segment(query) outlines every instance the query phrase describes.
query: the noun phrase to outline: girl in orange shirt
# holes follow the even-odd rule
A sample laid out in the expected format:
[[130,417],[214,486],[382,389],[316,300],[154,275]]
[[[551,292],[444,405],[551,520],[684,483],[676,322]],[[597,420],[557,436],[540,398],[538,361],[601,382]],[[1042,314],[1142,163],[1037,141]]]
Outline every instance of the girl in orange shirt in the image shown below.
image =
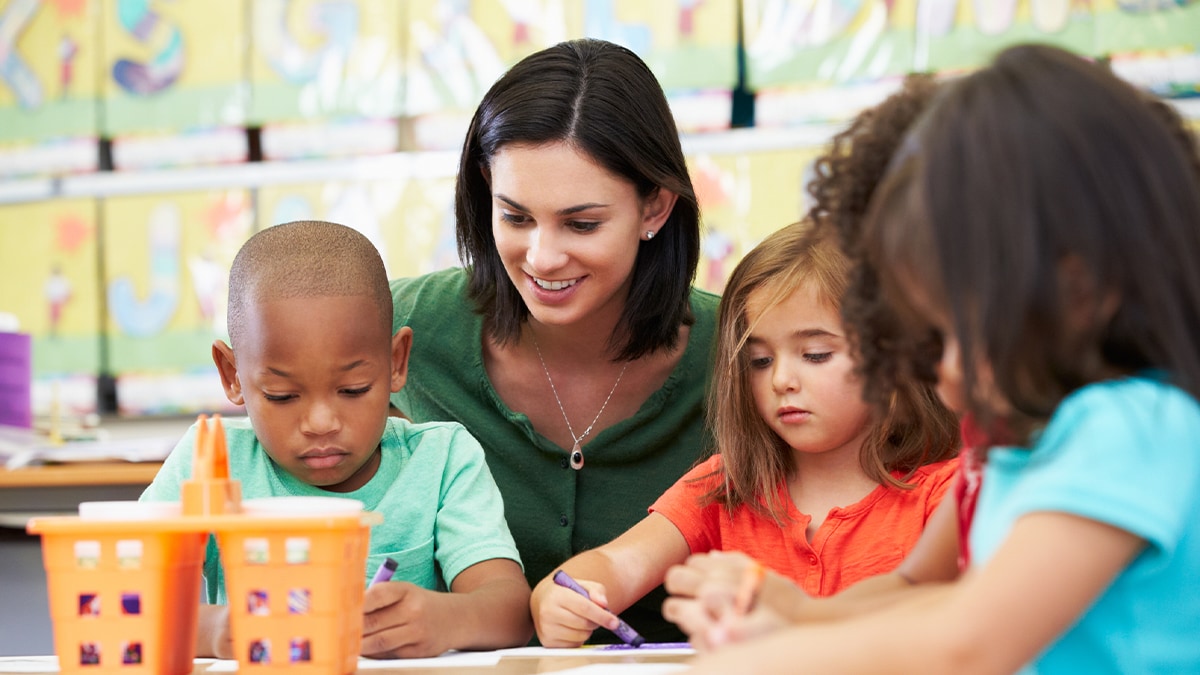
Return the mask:
[[958,442],[956,421],[929,385],[915,382],[899,385],[882,415],[866,402],[839,309],[851,267],[828,228],[813,229],[807,221],[779,229],[746,255],[733,272],[720,303],[717,354],[708,413],[719,453],[687,473],[652,506],[648,516],[614,541],[571,558],[561,566],[590,596],[556,585],[551,574],[533,592],[531,608],[540,641],[547,647],[577,646],[588,640],[596,628],[618,629],[618,613],[662,583],[667,569],[693,554],[711,550],[741,550],[815,595],[829,595],[861,579],[894,569],[916,542],[927,520],[953,480]]

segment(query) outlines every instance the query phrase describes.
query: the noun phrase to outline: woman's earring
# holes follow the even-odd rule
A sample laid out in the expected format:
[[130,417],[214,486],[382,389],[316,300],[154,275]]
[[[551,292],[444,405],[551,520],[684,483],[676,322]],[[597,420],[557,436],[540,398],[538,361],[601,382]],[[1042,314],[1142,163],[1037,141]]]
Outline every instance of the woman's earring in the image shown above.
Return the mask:
[[647,230],[644,235],[646,240],[650,240],[653,239],[656,234],[657,233],[653,230]]

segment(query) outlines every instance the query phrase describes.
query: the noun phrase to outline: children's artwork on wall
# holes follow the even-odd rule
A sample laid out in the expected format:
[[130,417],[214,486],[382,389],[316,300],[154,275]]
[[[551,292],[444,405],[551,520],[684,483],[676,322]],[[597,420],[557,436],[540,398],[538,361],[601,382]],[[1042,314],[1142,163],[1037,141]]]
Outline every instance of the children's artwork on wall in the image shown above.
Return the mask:
[[1023,42],[1036,42],[1057,45],[1083,55],[1096,55],[1096,25],[1095,4],[1084,0],[941,0],[918,0],[916,15],[916,42],[912,69],[941,71],[971,69],[983,65],[997,52],[1007,46]]
[[326,121],[349,118],[374,120],[398,117],[402,110],[403,77],[401,63],[402,3],[395,0],[253,0],[251,6],[252,53],[250,71],[252,90],[250,120],[255,123]]
[[751,87],[757,90],[788,86],[842,84],[906,73],[913,65],[913,26],[917,0],[765,0],[742,5],[747,63],[747,74]]
[[35,414],[48,414],[52,403],[57,398],[61,412],[71,414],[94,412],[96,408],[96,377],[100,370],[100,306],[98,289],[96,203],[89,198],[0,206],[0,312],[16,315],[22,332],[31,333],[33,354],[33,408]]
[[571,0],[430,0],[426,2],[408,2],[404,32],[404,67],[405,93],[404,114],[413,120],[411,146],[419,150],[444,150],[460,147],[471,114],[485,92],[510,66],[529,54],[570,37],[566,13]]
[[[1147,52],[1158,55],[1166,53],[1200,53],[1200,2],[1185,0],[1096,0],[1094,4],[1096,15],[1096,53],[1112,53]],[[1187,78],[1197,83],[1200,79],[1195,77],[1196,67],[1194,63],[1183,66],[1192,72]]]
[[96,141],[98,135],[96,62],[99,42],[95,17],[99,0],[0,0],[0,76],[0,176],[19,176],[96,170],[99,156]]
[[585,0],[577,5],[583,12],[581,31],[576,35],[600,38],[624,45],[639,55],[648,65],[668,93],[710,89],[730,89],[736,85],[737,9],[738,3],[734,0],[668,0],[660,2],[645,2],[641,0]]
[[232,259],[249,234],[252,220],[250,196],[245,190],[218,191],[111,198],[102,204],[105,280],[108,312],[107,367],[117,378],[117,401],[123,414],[213,410],[227,407],[211,357],[211,341],[225,337],[226,281]]
[[687,158],[703,216],[701,258],[695,283],[698,287],[717,293],[722,291],[729,274],[742,256],[770,233],[803,217],[809,206],[804,188],[812,163],[820,151],[820,147],[793,147],[774,151],[693,153]]
[[291,221],[315,219],[331,221],[354,228],[366,236],[379,250],[390,278],[421,274],[457,264],[457,254],[453,218],[453,175],[445,176],[398,177],[393,179],[361,182],[345,181],[265,186],[258,191],[258,229]]
[[[144,153],[148,160],[135,166],[159,166],[192,163],[196,145],[178,151],[171,146],[171,137],[201,134],[208,130],[240,126],[246,121],[248,84],[244,67],[248,36],[245,19],[246,5],[240,0],[225,0],[221,2],[174,2],[163,0],[100,0],[102,9],[100,20],[104,50],[101,65],[103,74],[104,134],[114,137],[149,134],[161,143],[156,152]],[[233,148],[227,157],[205,156],[205,161],[234,161],[246,158],[243,148]]]

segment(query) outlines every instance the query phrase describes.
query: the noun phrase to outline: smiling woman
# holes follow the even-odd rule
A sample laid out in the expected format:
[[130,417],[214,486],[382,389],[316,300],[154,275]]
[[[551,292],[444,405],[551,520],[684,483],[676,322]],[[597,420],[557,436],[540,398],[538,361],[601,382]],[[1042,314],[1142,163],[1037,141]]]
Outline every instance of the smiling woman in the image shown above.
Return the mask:
[[[529,580],[535,583],[577,552],[604,544],[643,518],[650,504],[708,451],[703,415],[718,298],[691,288],[699,256],[699,211],[673,119],[659,84],[645,64],[628,49],[594,39],[561,43],[525,58],[492,86],[475,113],[464,144],[456,190],[457,240],[465,268],[391,282],[396,309],[393,329],[412,328],[411,382],[391,401],[413,421],[460,421],[483,445]],[[661,592],[632,607],[624,617],[651,642],[678,639],[682,634],[660,617]]]

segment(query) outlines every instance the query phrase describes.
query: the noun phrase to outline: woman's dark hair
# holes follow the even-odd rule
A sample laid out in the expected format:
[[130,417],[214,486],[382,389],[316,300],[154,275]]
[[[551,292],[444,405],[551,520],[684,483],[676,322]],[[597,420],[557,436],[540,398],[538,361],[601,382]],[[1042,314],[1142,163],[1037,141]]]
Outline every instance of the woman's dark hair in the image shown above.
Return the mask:
[[643,200],[662,188],[678,195],[672,212],[654,239],[639,244],[630,291],[619,328],[611,338],[619,359],[632,360],[659,349],[674,347],[680,326],[693,322],[688,299],[699,258],[699,207],[683,155],[675,123],[659,83],[642,60],[626,48],[594,38],[566,41],[526,57],[499,79],[485,95],[470,124],[461,155],[455,197],[458,248],[462,262],[470,267],[469,295],[486,318],[490,336],[502,343],[516,339],[529,310],[508,277],[498,254],[491,227],[491,193],[485,175],[495,154],[510,143],[535,145],[565,142],[585,153],[610,172],[631,181]]
[[[1200,398],[1200,265],[1200,183],[1195,144],[1174,115],[1103,68],[1055,47],[1028,45],[1005,49],[990,66],[948,86],[905,144],[873,200],[862,233],[866,262],[878,272],[883,297],[896,300],[903,314],[928,320],[928,310],[912,311],[911,289],[918,289],[920,305],[942,311],[960,344],[967,406],[987,434],[1006,431],[1019,442],[1046,420],[1066,395],[1086,384],[1150,368],[1166,373],[1179,387]],[[980,391],[979,362],[971,354],[984,359],[998,390],[1015,411],[1009,419],[995,420],[975,393]],[[887,372],[887,361],[930,363],[934,353],[919,354],[910,340],[867,356],[867,371]]]

